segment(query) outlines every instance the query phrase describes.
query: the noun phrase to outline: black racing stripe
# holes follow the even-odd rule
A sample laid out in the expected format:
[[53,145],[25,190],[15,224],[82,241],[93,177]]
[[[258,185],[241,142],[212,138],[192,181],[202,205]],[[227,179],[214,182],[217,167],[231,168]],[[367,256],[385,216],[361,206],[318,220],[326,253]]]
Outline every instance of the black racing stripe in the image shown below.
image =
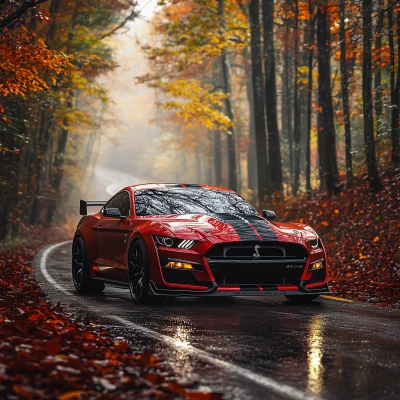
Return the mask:
[[221,213],[211,213],[206,215],[208,215],[217,219],[227,224],[229,224],[235,229],[241,240],[259,240],[259,238],[252,228],[249,223],[245,221],[247,215],[237,215]]
[[278,240],[275,234],[266,221],[260,217],[249,215],[244,215],[244,218],[250,222],[254,227],[261,237],[263,241],[278,241]]

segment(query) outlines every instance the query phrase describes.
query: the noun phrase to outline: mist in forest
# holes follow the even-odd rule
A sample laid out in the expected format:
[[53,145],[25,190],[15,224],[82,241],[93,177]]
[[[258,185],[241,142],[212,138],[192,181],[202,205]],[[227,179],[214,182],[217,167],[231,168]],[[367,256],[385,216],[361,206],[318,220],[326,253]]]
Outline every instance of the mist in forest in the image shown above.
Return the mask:
[[131,175],[144,182],[173,180],[177,178],[171,166],[174,158],[173,151],[168,150],[163,144],[163,136],[166,132],[156,123],[157,115],[164,112],[157,107],[157,97],[154,89],[144,84],[137,83],[136,78],[149,72],[150,67],[140,47],[148,41],[151,28],[151,21],[157,11],[156,1],[145,2],[139,3],[140,17],[129,23],[124,32],[110,38],[109,42],[114,51],[114,56],[118,67],[109,73],[99,77],[98,81],[107,89],[110,102],[105,108],[102,117],[106,123],[100,132],[101,139],[93,156],[95,166],[104,167]]

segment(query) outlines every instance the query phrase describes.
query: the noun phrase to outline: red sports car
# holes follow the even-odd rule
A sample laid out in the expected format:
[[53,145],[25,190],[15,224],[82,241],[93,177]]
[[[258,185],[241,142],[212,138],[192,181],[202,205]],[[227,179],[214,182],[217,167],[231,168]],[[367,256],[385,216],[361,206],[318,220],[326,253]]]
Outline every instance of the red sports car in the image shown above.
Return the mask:
[[[101,292],[107,284],[128,286],[134,303],[158,302],[168,296],[249,296],[284,295],[289,301],[306,302],[316,299],[321,294],[330,294],[327,282],[327,259],[322,241],[311,227],[305,224],[272,222],[276,214],[272,211],[264,210],[261,216],[254,207],[233,191],[213,186],[190,184],[141,184],[124,188],[107,202],[81,200],[80,205],[81,220],[78,224],[73,243],[72,273],[74,286],[78,292]],[[87,215],[87,206],[103,206],[99,212],[93,215]]]

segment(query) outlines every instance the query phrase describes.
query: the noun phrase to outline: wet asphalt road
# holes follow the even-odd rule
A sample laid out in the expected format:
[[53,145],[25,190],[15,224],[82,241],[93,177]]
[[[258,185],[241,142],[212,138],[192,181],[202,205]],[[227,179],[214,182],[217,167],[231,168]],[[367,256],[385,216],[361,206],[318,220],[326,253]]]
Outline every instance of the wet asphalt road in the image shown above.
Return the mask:
[[310,305],[295,306],[278,297],[254,298],[215,299],[176,298],[168,300],[164,306],[136,306],[131,302],[128,290],[108,286],[103,294],[95,296],[78,296],[73,289],[70,270],[70,242],[41,254],[36,265],[37,277],[53,301],[60,301],[66,305],[74,305],[73,311],[79,313],[89,313],[116,335],[127,339],[139,350],[149,348],[168,363],[182,381],[198,381],[201,389],[223,392],[226,399],[304,399],[311,398],[336,399],[400,399],[400,311],[373,306],[324,298]]

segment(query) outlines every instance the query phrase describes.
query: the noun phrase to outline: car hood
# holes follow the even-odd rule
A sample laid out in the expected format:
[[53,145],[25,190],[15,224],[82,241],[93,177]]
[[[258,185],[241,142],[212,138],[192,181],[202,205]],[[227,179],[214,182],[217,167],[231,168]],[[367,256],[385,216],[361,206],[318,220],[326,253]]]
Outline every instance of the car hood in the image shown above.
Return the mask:
[[152,217],[152,224],[154,228],[158,227],[162,231],[166,230],[178,238],[190,238],[194,240],[210,239],[214,237],[218,240],[228,241],[258,240],[269,241],[282,241],[299,243],[304,244],[306,239],[318,237],[313,229],[307,225],[296,223],[286,223],[266,221],[262,216],[242,214],[227,214],[211,213],[206,215],[202,214],[193,214]]

